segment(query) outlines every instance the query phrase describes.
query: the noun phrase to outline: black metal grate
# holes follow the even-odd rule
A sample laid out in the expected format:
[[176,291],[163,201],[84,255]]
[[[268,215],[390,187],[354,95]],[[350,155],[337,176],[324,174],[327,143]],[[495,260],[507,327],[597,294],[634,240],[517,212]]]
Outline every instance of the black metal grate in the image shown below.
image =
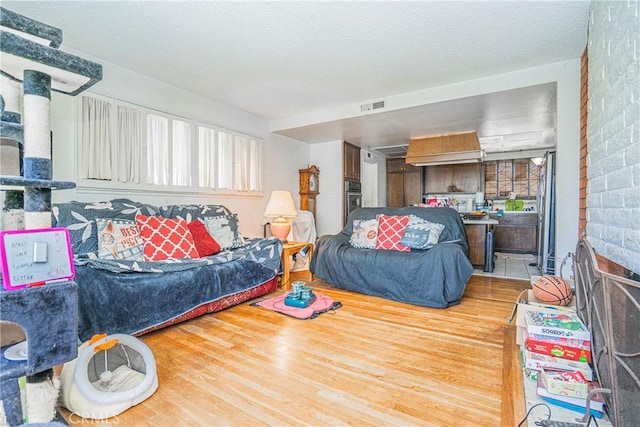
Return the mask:
[[615,426],[640,426],[640,282],[617,276],[599,270],[594,250],[586,240],[581,240],[578,244],[574,258],[575,288],[578,313],[592,333],[592,347],[594,370],[598,381],[603,388],[608,389],[612,392],[604,395],[608,414]]

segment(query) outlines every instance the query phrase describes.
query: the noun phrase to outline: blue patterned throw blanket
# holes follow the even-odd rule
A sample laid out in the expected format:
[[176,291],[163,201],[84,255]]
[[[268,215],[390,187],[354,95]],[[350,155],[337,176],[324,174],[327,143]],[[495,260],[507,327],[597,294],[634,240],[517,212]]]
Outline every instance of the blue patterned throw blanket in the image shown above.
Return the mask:
[[237,218],[226,207],[219,205],[174,205],[158,207],[125,199],[117,199],[105,202],[68,202],[55,205],[52,210],[52,226],[63,226],[69,228],[76,269],[75,280],[78,284],[78,337],[84,341],[96,333],[120,333],[135,334],[163,325],[175,319],[188,318],[189,314],[208,306],[222,300],[241,302],[241,295],[267,292],[265,284],[273,280],[281,270],[282,243],[278,238],[250,239],[239,237],[232,247],[208,257],[193,259],[171,259],[147,262],[141,260],[107,259],[98,256],[98,228],[96,220],[109,219],[120,221],[134,221],[137,214],[170,218],[181,218],[188,222],[195,220],[219,216],[230,218],[229,224],[239,236]]
[[135,221],[136,215],[157,215],[167,218],[182,218],[187,222],[222,215],[234,215],[223,205],[171,205],[158,207],[125,199],[117,199],[104,202],[68,202],[55,205],[52,211],[53,226],[63,226],[69,229],[74,256],[75,265],[89,265],[95,268],[118,273],[131,272],[145,272],[156,273],[182,271],[207,265],[221,264],[243,259],[259,263],[279,273],[281,260],[280,256],[282,248],[280,241],[276,238],[260,239],[243,239],[244,245],[223,251],[213,256],[195,259],[172,259],[152,262],[102,259],[98,257],[98,241],[96,221],[97,218]]
[[255,239],[245,239],[245,245],[236,249],[225,250],[213,256],[193,259],[171,259],[151,262],[122,260],[106,260],[97,258],[93,253],[75,257],[75,265],[88,265],[92,267],[117,273],[138,272],[160,273],[181,271],[204,266],[218,265],[244,259],[258,263],[276,272],[280,272],[281,264],[280,252],[283,248],[278,238]]

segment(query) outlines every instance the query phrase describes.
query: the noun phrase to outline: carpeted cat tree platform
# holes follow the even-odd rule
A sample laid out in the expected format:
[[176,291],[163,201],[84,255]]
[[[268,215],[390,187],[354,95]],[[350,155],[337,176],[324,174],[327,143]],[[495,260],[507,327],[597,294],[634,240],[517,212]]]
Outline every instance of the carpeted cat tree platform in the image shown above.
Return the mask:
[[[75,96],[102,79],[101,65],[58,50],[62,40],[61,30],[0,7],[0,191],[24,192],[24,229],[51,228],[51,191],[55,189],[71,189],[76,183],[52,180],[50,110],[51,90]],[[77,354],[77,288],[73,280],[40,287],[6,291],[0,289],[0,321],[15,323],[21,327],[27,337],[28,357],[27,361],[10,361],[0,356],[0,397],[6,423],[13,425],[23,424],[23,411],[17,378],[27,375],[27,383],[48,382],[51,378],[51,368],[75,358]],[[53,420],[55,409],[54,405],[50,408],[36,407],[31,422],[47,423]],[[23,109],[20,113],[20,89],[22,89]],[[32,415],[27,402],[28,413]]]

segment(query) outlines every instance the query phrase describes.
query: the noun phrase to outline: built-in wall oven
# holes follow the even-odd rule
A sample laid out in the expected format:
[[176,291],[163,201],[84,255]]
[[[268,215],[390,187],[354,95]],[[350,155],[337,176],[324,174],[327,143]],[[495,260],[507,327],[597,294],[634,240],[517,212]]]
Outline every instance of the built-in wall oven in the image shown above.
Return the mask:
[[346,223],[348,215],[357,208],[361,206],[362,196],[361,184],[359,181],[345,180],[345,189],[344,218],[344,223]]

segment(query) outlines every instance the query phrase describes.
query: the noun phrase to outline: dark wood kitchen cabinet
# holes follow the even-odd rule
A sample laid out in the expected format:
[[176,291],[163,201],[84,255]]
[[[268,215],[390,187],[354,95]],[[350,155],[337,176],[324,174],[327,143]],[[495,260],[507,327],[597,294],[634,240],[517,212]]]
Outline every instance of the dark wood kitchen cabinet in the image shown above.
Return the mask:
[[360,181],[361,177],[360,154],[361,148],[354,145],[345,141],[343,144],[343,158],[344,162],[343,164],[344,178],[346,179]]
[[465,224],[465,228],[469,247],[469,256],[471,263],[475,266],[483,266],[485,262],[485,245],[486,241],[487,225],[483,224]]
[[422,167],[417,167],[406,163],[405,158],[399,158],[395,159],[387,159],[387,207],[401,207],[421,203],[423,191],[422,190]]
[[494,251],[498,252],[528,254],[536,254],[538,243],[538,217],[536,213],[505,213],[502,219],[493,214],[489,217],[499,220],[499,224],[495,226],[494,245]]
[[443,193],[458,192],[473,193],[481,191],[481,168],[480,163],[476,164],[459,164],[447,165],[429,166],[425,167],[425,185],[426,193]]

